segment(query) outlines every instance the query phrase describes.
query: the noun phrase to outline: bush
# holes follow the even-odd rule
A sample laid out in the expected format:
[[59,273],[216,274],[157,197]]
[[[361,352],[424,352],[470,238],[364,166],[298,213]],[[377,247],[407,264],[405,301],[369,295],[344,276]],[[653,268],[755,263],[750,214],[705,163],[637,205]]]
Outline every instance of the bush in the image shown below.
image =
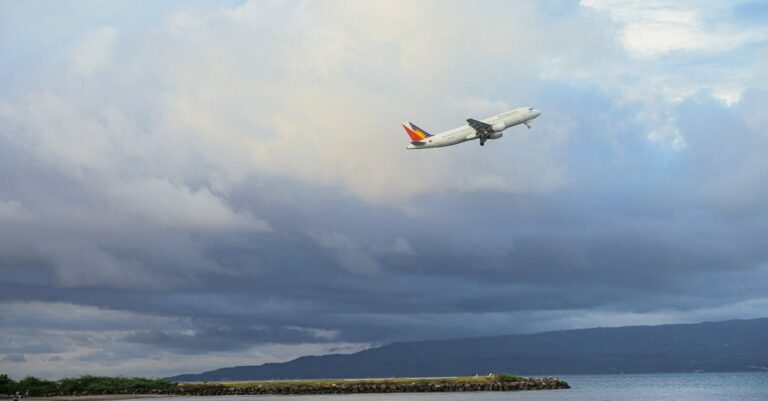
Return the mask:
[[35,396],[39,396],[57,392],[58,387],[56,382],[40,379],[31,376],[30,375],[17,383],[15,392],[16,390],[24,393],[28,390],[30,395]]
[[68,394],[77,393],[81,394],[85,392],[92,394],[111,394],[116,393],[159,390],[167,390],[175,387],[176,383],[160,379],[109,377],[92,376],[88,375],[74,378],[65,378],[58,381],[50,381],[36,378],[30,376],[18,382],[14,381],[3,373],[0,377],[0,393],[13,394],[18,391],[23,393],[28,390],[31,396],[41,396],[58,393]]
[[0,377],[0,394],[11,394],[15,392],[15,387],[16,383],[6,374],[2,374]]
[[158,390],[165,390],[176,386],[176,384],[167,380],[157,379],[113,377],[103,377],[86,375],[76,378],[66,378],[59,381],[62,393],[81,393],[85,392],[98,394]]
[[521,381],[524,379],[521,377],[508,374],[495,374],[494,377],[498,382],[516,382]]

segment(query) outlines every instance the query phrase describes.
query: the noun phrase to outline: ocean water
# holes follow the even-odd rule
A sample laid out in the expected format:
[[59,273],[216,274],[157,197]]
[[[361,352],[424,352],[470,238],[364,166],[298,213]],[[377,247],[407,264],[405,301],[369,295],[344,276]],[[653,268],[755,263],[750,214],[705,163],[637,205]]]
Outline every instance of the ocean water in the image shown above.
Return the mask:
[[573,387],[568,390],[505,392],[431,393],[328,395],[288,396],[239,396],[217,397],[193,397],[173,398],[173,401],[211,401],[221,399],[233,401],[306,401],[310,400],[335,401],[431,401],[439,400],[464,401],[605,401],[768,401],[768,372],[761,373],[705,373],[681,374],[604,375],[590,375],[560,376]]

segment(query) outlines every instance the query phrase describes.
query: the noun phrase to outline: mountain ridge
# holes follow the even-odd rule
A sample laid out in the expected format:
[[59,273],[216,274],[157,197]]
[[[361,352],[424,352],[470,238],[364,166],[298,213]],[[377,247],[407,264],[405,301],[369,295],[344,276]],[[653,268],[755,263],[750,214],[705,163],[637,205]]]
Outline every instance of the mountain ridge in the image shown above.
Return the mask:
[[710,371],[743,371],[768,370],[768,318],[689,323],[648,326],[602,327],[473,338],[398,342],[349,354],[334,354],[315,356],[303,356],[287,362],[227,367],[196,374],[182,374],[168,378],[177,381],[255,380],[432,376],[460,376],[498,372],[534,375],[559,374],[646,373]]

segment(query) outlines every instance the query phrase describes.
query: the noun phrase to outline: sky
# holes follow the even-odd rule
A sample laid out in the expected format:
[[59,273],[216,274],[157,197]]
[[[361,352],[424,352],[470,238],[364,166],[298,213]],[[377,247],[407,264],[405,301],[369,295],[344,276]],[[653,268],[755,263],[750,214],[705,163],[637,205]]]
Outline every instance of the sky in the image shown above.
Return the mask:
[[[698,322],[768,316],[768,39],[768,2],[707,0],[457,1],[0,1],[0,273],[0,373],[51,378],[87,374],[159,376],[289,360],[307,354],[348,353],[391,342],[485,336],[587,327]],[[400,124],[410,120],[432,134],[524,105],[543,111],[531,128],[510,127],[499,140],[421,151],[405,151],[409,139]]]

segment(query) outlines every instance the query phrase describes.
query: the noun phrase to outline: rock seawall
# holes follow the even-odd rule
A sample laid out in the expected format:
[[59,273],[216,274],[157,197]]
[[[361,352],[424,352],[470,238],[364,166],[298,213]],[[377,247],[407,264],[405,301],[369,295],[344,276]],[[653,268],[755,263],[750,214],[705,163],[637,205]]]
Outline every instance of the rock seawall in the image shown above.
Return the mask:
[[287,382],[283,384],[257,384],[241,387],[228,387],[224,385],[182,385],[172,393],[176,395],[207,396],[242,395],[317,394],[390,393],[443,392],[509,391],[566,389],[571,388],[566,382],[557,378],[548,377],[546,378],[527,378],[517,381],[505,382],[499,381],[486,383],[470,382],[436,381],[415,380],[411,382],[401,380],[397,382],[377,381],[367,381],[323,383],[315,383]]

